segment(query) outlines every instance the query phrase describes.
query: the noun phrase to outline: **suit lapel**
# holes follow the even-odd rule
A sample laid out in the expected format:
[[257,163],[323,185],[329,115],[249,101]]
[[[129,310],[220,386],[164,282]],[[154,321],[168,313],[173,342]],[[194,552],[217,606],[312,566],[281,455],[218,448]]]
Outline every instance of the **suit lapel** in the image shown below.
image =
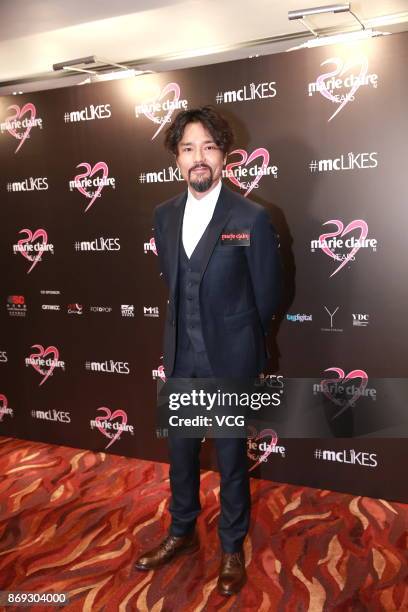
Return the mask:
[[222,230],[232,213],[231,208],[232,204],[228,195],[228,190],[223,184],[216,204],[212,218],[209,224],[209,229],[203,249],[203,256],[201,260],[199,282],[200,282],[205,271],[212,253],[218,240]]

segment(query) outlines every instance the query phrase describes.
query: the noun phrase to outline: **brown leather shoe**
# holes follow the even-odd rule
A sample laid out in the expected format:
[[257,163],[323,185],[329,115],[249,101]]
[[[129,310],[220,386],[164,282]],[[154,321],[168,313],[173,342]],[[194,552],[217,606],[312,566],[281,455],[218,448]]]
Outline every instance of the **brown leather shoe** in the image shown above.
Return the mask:
[[246,581],[245,559],[243,551],[231,553],[223,552],[221,561],[220,570],[217,587],[220,594],[228,596],[238,593]]
[[169,534],[167,536],[159,545],[147,552],[137,559],[135,564],[135,568],[141,570],[147,570],[154,569],[163,565],[179,555],[184,554],[191,554],[199,550],[199,541],[195,529],[193,532],[185,536],[173,536]]

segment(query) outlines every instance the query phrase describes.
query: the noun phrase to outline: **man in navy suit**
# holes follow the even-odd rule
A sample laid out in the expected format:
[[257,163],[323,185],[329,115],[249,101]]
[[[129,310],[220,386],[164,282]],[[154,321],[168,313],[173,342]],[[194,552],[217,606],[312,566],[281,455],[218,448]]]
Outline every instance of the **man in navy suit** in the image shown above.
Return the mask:
[[[163,358],[166,378],[223,378],[248,378],[258,376],[265,368],[268,356],[266,340],[272,317],[277,309],[280,295],[281,269],[277,237],[265,208],[235,193],[222,183],[222,170],[233,141],[232,131],[228,123],[213,107],[207,106],[179,113],[166,132],[165,144],[174,155],[182,176],[188,184],[187,191],[157,206],[154,212],[154,229],[160,267],[169,290],[164,335]],[[246,438],[214,438],[221,480],[220,489],[221,510],[218,528],[222,549],[222,556],[217,586],[220,593],[230,595],[239,591],[246,579],[243,542],[248,530],[250,517],[250,496]],[[150,570],[168,562],[178,555],[195,552],[200,547],[194,525],[201,509],[199,497],[200,471],[199,457],[201,438],[169,437],[171,501],[169,508],[172,518],[169,534],[157,547],[141,556],[135,564],[138,569]]]

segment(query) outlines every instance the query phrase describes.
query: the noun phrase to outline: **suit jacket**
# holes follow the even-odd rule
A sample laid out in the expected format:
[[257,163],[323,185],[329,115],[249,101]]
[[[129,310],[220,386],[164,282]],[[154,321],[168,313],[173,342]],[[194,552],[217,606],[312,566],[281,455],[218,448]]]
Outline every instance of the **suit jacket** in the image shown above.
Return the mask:
[[[272,316],[276,311],[280,302],[282,271],[276,231],[270,222],[268,212],[264,207],[245,198],[229,189],[223,184],[210,223],[200,272],[199,291],[200,312],[203,335],[210,363],[216,377],[253,377],[263,371],[269,355],[267,351],[266,340]],[[174,368],[176,345],[179,246],[187,191],[158,205],[154,210],[154,233],[160,268],[169,290],[164,332],[163,360],[166,377],[170,377]],[[246,246],[221,243],[221,233],[250,230],[250,245]]]

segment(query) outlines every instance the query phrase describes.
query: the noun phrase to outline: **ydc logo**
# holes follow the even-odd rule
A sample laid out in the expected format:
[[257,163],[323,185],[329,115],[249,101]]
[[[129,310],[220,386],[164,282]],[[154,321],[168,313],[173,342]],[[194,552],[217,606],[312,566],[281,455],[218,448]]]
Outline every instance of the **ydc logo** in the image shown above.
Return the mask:
[[[331,121],[349,102],[354,101],[357,90],[364,85],[370,85],[377,89],[378,79],[378,74],[368,74],[368,62],[367,57],[363,56],[352,57],[345,61],[338,57],[332,57],[321,63],[321,67],[330,64],[334,64],[334,69],[319,76],[314,83],[308,83],[308,93],[311,97],[317,90],[323,97],[339,106],[334,112],[327,121]],[[358,74],[351,72],[353,68],[359,70]]]

